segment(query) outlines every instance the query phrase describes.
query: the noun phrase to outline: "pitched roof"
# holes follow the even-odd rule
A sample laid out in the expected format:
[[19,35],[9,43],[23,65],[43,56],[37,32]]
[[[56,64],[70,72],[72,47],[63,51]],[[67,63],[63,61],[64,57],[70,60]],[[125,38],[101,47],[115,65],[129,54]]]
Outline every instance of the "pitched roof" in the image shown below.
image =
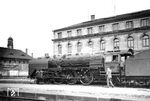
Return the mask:
[[108,23],[113,22],[127,20],[137,18],[143,17],[147,17],[150,16],[150,9],[146,10],[130,13],[124,14],[110,17],[97,19],[93,20],[80,23],[76,24],[66,27],[54,30],[53,29],[54,32],[59,31],[70,30],[71,29],[85,27],[95,25]]
[[25,59],[29,60],[33,58],[22,51],[17,49],[12,49],[1,47],[0,48],[0,58],[10,58],[21,59]]

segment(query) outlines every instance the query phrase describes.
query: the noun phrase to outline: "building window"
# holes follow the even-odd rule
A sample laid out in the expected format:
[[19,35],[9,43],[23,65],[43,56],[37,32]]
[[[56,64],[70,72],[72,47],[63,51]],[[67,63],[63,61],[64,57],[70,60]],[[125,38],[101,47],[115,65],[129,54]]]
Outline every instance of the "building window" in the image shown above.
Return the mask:
[[62,54],[62,47],[59,43],[58,48],[58,54]]
[[105,42],[106,41],[102,40],[100,42],[100,50],[105,50]]
[[72,35],[72,31],[67,31],[68,37],[71,37]]
[[100,27],[99,25],[99,32],[104,32],[105,30],[105,25],[101,25]]
[[91,27],[89,28],[87,28],[87,30],[88,34],[92,34],[93,32],[93,28]]
[[112,24],[112,30],[114,31],[119,30],[119,23],[116,23]]
[[127,20],[126,25],[127,30],[129,28],[133,28],[133,21],[128,21]]
[[134,47],[134,38],[130,36],[127,38],[127,44],[128,48],[133,49]]
[[149,47],[149,36],[148,35],[144,35],[142,38],[142,47]]
[[146,26],[150,25],[149,24],[149,18],[144,18],[146,19],[141,19],[141,27]]
[[114,44],[114,50],[119,50],[119,40],[120,39],[116,38],[112,41],[115,41],[113,42]]
[[59,32],[58,35],[58,39],[61,38],[62,38],[62,32]]
[[72,52],[72,47],[71,43],[68,43],[68,54],[71,54]]
[[82,49],[82,44],[83,43],[79,42],[77,44],[77,53],[80,53]]
[[93,43],[90,39],[88,42],[88,46],[91,48],[93,48]]
[[78,36],[82,35],[82,31],[83,30],[79,29],[77,31],[77,36]]
[[112,60],[113,61],[118,61],[118,55],[113,55]]

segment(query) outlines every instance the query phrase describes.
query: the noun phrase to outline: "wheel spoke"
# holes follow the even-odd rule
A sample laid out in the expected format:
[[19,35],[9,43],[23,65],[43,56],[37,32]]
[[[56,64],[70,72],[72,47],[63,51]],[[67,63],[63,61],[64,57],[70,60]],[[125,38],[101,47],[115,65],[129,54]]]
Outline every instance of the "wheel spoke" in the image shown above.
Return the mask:
[[91,72],[87,71],[88,72],[82,73],[80,81],[82,84],[87,85],[91,84],[93,81],[93,74]]

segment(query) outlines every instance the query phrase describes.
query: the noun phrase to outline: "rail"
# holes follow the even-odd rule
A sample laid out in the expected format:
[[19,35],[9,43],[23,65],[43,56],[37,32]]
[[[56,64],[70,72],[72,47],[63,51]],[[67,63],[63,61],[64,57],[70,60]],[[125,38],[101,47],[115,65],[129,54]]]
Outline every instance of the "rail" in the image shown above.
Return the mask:
[[46,99],[39,98],[39,99],[32,98],[26,97],[17,97],[5,96],[1,96],[0,94],[1,101],[46,101]]

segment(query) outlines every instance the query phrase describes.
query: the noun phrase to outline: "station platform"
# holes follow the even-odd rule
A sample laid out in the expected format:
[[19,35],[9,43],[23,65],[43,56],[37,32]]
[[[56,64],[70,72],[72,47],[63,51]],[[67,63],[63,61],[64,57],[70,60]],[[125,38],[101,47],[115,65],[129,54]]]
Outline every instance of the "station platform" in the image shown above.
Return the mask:
[[[96,85],[96,86],[91,85],[93,86],[74,85],[56,85],[48,84],[50,85],[40,84],[41,85],[33,84],[16,84],[0,83],[0,96],[2,97],[7,96],[15,98],[27,98],[34,99],[42,101],[150,101],[150,89],[138,88],[121,88],[117,87],[109,88],[101,86]],[[30,101],[35,101],[33,100],[27,100]],[[17,100],[20,101],[22,100]],[[13,95],[14,94],[16,95]]]

